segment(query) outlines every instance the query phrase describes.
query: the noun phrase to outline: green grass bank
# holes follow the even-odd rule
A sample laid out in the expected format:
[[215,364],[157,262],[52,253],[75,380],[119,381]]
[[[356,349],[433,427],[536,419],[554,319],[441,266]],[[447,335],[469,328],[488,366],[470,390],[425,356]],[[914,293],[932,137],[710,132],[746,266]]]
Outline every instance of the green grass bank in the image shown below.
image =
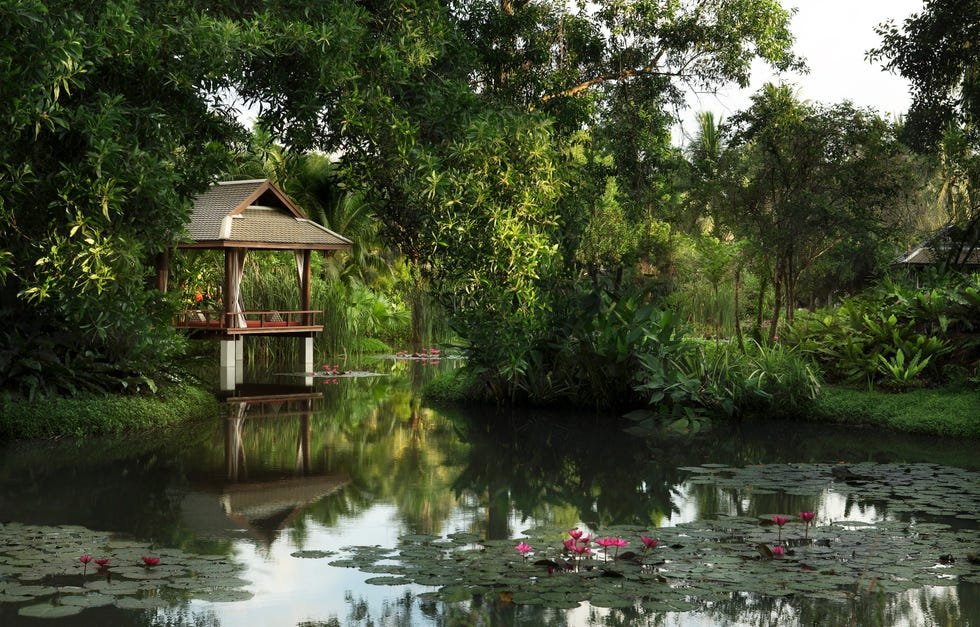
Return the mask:
[[812,420],[838,424],[869,425],[907,432],[962,438],[980,438],[980,390],[954,389],[921,389],[897,393],[880,392],[833,386],[828,386],[822,389],[807,418]]
[[30,401],[5,402],[0,408],[0,441],[16,439],[44,439],[58,437],[83,437],[149,430],[168,427],[191,420],[215,416],[219,410],[219,404],[214,395],[204,389],[183,383],[165,387],[153,396],[88,396],[72,398],[48,398]]
[[[902,432],[962,438],[980,438],[980,391],[960,388],[919,389],[898,393],[875,391],[837,386],[824,386],[816,399],[802,418],[810,421],[837,424],[880,427]],[[442,373],[426,385],[423,393],[426,398],[434,401],[467,402],[469,388],[475,383],[463,370]],[[766,418],[766,411],[761,411],[760,418]]]

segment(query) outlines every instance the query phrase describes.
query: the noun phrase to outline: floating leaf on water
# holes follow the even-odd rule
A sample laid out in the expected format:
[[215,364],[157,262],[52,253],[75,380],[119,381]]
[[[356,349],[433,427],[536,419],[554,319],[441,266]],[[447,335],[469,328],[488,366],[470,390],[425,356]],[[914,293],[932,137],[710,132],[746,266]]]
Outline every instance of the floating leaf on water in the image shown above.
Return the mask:
[[204,601],[215,602],[235,602],[246,601],[252,599],[254,594],[246,590],[236,589],[214,589],[194,596],[196,598]]
[[44,603],[21,607],[18,611],[18,615],[26,617],[37,618],[46,618],[50,619],[67,617],[81,613],[84,608],[76,605],[54,605],[50,603]]
[[396,576],[385,576],[381,577],[375,577],[367,579],[365,583],[376,585],[403,585],[412,583],[411,580],[404,577]]
[[335,555],[337,553],[333,551],[311,550],[305,550],[303,551],[298,551],[291,553],[291,557],[305,559],[318,559]]
[[635,604],[635,600],[620,595],[600,593],[592,596],[589,601],[591,605],[604,608],[624,608],[631,607]]
[[100,607],[114,604],[117,601],[115,597],[95,592],[92,592],[87,594],[63,596],[59,598],[60,603],[64,605],[76,605],[80,607]]
[[341,559],[339,560],[335,560],[329,563],[330,566],[341,568],[355,568],[359,566],[361,562],[351,559]]
[[140,588],[137,582],[121,580],[114,580],[110,582],[103,579],[86,583],[84,587],[99,591],[105,594],[120,595],[130,595],[138,593]]
[[116,600],[116,607],[123,609],[161,609],[167,607],[169,603],[158,597],[141,597],[141,598],[125,596]]

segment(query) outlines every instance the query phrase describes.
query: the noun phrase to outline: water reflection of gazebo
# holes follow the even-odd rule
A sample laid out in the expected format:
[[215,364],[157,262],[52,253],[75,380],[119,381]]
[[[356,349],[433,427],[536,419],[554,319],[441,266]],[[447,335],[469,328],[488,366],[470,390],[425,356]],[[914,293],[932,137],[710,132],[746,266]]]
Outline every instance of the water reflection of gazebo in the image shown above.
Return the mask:
[[[189,337],[218,339],[221,343],[222,389],[229,389],[242,382],[243,338],[247,336],[291,336],[304,338],[304,360],[308,370],[312,370],[313,336],[324,329],[319,317],[323,312],[311,308],[311,252],[316,249],[326,254],[351,248],[351,241],[311,220],[271,181],[264,179],[220,182],[195,199],[187,229],[190,240],[178,244],[177,249],[224,250],[224,275],[222,289],[222,308],[217,312],[201,308],[182,311],[174,326],[188,331]],[[293,306],[270,310],[249,310],[241,300],[241,283],[247,254],[253,250],[276,251],[292,251],[295,257],[300,301]],[[167,292],[170,266],[170,251],[165,251],[157,259],[157,288]]]
[[[347,475],[340,473],[317,473],[311,463],[311,418],[315,402],[323,396],[308,386],[252,385],[238,387],[226,397],[227,414],[224,427],[225,459],[224,478],[193,481],[191,490],[183,497],[183,521],[197,533],[211,537],[241,537],[242,532],[265,546],[271,545],[281,531],[285,529],[310,506],[346,486],[350,480]],[[295,466],[290,471],[291,476],[254,476],[249,471],[243,435],[249,424],[264,420],[298,420],[300,428],[296,444]]]

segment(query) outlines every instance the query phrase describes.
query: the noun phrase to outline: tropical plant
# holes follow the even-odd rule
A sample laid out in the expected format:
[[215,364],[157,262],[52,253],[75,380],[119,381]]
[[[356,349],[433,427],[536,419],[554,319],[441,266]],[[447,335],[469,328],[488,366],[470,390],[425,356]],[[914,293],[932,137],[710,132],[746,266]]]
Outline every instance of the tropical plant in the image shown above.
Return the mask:
[[980,295],[978,277],[968,278],[949,277],[937,279],[929,288],[915,288],[890,280],[859,296],[847,299],[837,308],[803,315],[787,331],[785,340],[818,362],[831,379],[869,384],[880,384],[893,387],[907,387],[927,381],[941,382],[944,368],[952,366],[975,372],[980,362],[980,324]]

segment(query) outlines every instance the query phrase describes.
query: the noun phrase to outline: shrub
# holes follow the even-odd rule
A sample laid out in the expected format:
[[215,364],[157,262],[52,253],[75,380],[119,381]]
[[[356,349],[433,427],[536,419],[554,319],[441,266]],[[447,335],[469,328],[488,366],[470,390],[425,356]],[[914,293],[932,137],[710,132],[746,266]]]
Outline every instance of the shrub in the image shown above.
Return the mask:
[[189,420],[218,415],[218,401],[205,390],[184,384],[166,388],[161,394],[150,396],[130,396],[90,395],[77,398],[47,397],[30,400],[4,402],[0,422],[0,439],[33,439],[66,436],[78,437],[127,432],[165,427]]
[[889,281],[863,295],[845,300],[838,308],[800,315],[785,334],[785,341],[819,363],[831,380],[904,389],[928,383],[941,383],[950,366],[958,366],[976,374],[980,359],[980,274],[975,276],[946,279],[929,288],[919,289]]

